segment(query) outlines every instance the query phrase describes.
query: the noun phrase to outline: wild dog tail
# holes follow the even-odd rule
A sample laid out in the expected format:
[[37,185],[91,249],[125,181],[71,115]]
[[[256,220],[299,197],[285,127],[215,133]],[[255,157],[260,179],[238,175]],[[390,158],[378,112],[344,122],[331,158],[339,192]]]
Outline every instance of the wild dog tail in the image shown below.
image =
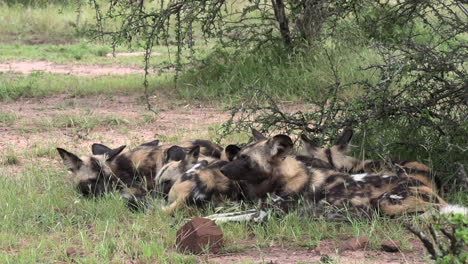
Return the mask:
[[440,213],[445,215],[454,214],[461,214],[467,216],[468,216],[468,207],[460,205],[452,204],[448,204],[443,206],[440,208]]

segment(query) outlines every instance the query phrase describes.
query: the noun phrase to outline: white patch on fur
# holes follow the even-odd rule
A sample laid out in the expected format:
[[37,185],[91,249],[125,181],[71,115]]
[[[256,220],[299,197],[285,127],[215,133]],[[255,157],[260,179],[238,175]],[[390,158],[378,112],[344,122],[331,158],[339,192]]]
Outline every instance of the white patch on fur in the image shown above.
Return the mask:
[[382,178],[386,178],[391,177],[391,175],[383,175]]
[[285,200],[281,197],[274,194],[271,196],[272,202],[276,203],[282,201],[283,201]]
[[186,173],[192,173],[196,171],[196,169],[200,167],[201,165],[202,167],[202,163],[198,163],[193,166],[193,167],[186,171]]
[[195,190],[195,191],[193,195],[193,199],[196,200],[201,200],[206,198],[206,195],[205,194],[200,192],[199,190]]
[[403,196],[397,195],[390,195],[389,197],[392,199],[401,199],[399,200],[403,199]]
[[440,213],[443,214],[457,214],[468,215],[468,208],[463,206],[459,205],[448,204],[440,209]]
[[367,174],[369,173],[364,173],[360,174],[355,174],[349,175],[356,181],[360,181],[364,182],[364,178],[369,175]]

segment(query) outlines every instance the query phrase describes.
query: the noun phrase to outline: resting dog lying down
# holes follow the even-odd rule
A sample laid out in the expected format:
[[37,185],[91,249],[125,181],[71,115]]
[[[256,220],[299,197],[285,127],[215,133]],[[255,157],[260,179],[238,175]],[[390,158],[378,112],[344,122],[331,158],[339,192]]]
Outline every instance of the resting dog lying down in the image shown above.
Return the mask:
[[169,204],[163,211],[172,212],[185,204],[190,204],[201,205],[211,201],[215,201],[219,199],[226,198],[233,200],[238,200],[243,199],[244,187],[242,183],[236,181],[232,181],[221,173],[220,168],[228,163],[228,161],[222,160],[209,160],[199,159],[199,154],[200,148],[196,146],[188,152],[182,160],[178,161],[171,161],[165,164],[156,178],[157,183],[167,191],[167,200]]
[[[250,189],[256,190],[256,196],[261,198],[271,194],[277,195],[285,200],[296,200],[300,198],[315,202],[321,201],[337,207],[352,207],[366,210],[370,208],[379,209],[383,214],[392,216],[408,213],[422,213],[434,208],[443,211],[455,208],[449,205],[423,180],[406,175],[390,174],[350,174],[338,171],[330,166],[314,167],[314,158],[305,159],[291,154],[293,145],[292,141],[287,135],[278,135],[270,139],[257,135],[257,141],[246,146],[239,151],[232,161],[221,168],[221,172],[230,179],[246,183]],[[421,170],[422,165],[414,169]]]
[[354,132],[350,129],[345,129],[342,135],[338,137],[334,145],[330,147],[322,147],[317,144],[315,139],[314,141],[303,135],[301,137],[304,143],[305,155],[315,159],[321,160],[325,162],[333,168],[339,171],[354,174],[370,173],[373,174],[396,174],[400,176],[407,176],[418,180],[422,182],[431,189],[436,190],[436,188],[431,177],[431,169],[427,166],[418,162],[413,161],[393,162],[382,160],[360,160],[346,154],[350,151],[350,142]]
[[93,155],[87,155],[80,157],[61,148],[57,148],[64,164],[71,174],[73,182],[79,192],[85,196],[99,196],[104,193],[115,191],[121,191],[124,197],[130,197],[137,199],[144,198],[147,192],[155,190],[155,183],[154,178],[170,155],[174,158],[178,156],[183,156],[183,152],[197,145],[206,159],[220,159],[222,148],[206,140],[196,140],[179,143],[180,148],[178,153],[171,153],[171,149],[175,144],[159,145],[159,141],[155,140],[138,146],[127,152],[123,152],[125,145],[115,149],[112,149],[100,144],[93,144],[92,149]]

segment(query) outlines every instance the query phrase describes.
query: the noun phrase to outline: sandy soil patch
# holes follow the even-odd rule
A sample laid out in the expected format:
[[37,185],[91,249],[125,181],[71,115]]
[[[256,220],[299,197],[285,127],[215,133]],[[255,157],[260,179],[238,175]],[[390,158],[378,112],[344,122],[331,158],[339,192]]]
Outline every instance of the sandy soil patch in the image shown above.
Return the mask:
[[319,262],[325,258],[330,258],[330,263],[357,264],[368,264],[372,263],[381,264],[400,264],[404,263],[413,264],[420,264],[427,263],[424,258],[425,255],[423,246],[418,240],[414,240],[412,244],[414,249],[410,252],[401,252],[391,253],[367,249],[363,249],[354,251],[345,251],[339,254],[333,249],[337,249],[337,243],[330,239],[320,241],[321,248],[327,248],[326,252],[322,252],[316,249],[286,248],[275,246],[260,249],[254,248],[249,248],[243,252],[230,254],[204,257],[203,259],[210,263],[231,264],[243,262],[283,264],[308,263],[328,263],[326,262]]
[[[0,104],[0,113],[10,113],[16,116],[11,125],[0,126],[0,149],[14,146],[16,152],[26,151],[35,145],[45,143],[72,149],[87,149],[93,142],[101,142],[112,146],[125,145],[132,145],[156,139],[176,137],[184,139],[202,137],[206,137],[210,126],[224,122],[229,118],[229,114],[222,111],[220,107],[209,103],[199,104],[191,104],[184,101],[170,100],[162,96],[155,98],[153,104],[161,112],[156,116],[147,110],[138,96],[116,96],[110,97],[106,96],[80,97],[71,97],[64,95],[50,97],[10,102]],[[45,127],[41,127],[55,117],[81,117],[92,116],[96,118],[115,117],[122,124],[106,125],[98,125],[89,131],[70,127]]]
[[14,62],[0,63],[0,72],[18,72],[24,74],[29,74],[36,71],[40,71],[52,73],[65,74],[80,76],[114,75],[133,74],[143,74],[145,70],[125,67],[109,66],[85,65],[73,65],[55,64],[51,62],[47,61],[18,61]]

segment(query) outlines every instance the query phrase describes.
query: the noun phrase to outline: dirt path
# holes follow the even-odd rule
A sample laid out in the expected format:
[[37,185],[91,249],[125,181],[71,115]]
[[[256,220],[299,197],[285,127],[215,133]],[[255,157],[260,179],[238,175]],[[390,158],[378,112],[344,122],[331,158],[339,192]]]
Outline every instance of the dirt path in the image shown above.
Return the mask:
[[144,70],[135,68],[107,66],[87,65],[73,65],[55,64],[51,62],[47,61],[14,61],[6,63],[0,63],[0,72],[18,72],[22,74],[29,74],[36,71],[40,71],[52,73],[65,74],[69,74],[79,76],[90,76],[109,75],[138,74],[143,74]]
[[[422,264],[427,263],[425,258],[424,249],[420,241],[416,240],[412,240],[412,248],[410,251],[390,253],[378,250],[362,249],[346,251],[338,253],[335,249],[338,247],[337,242],[331,239],[321,240],[319,247],[314,249],[294,248],[286,248],[278,246],[272,246],[268,248],[249,248],[242,252],[238,253],[203,257],[206,262],[223,264],[246,263],[261,263],[284,264],[307,263],[329,263],[352,264],[404,264]],[[320,262],[325,259],[329,259],[329,261]]]
[[97,96],[78,98],[62,95],[45,98],[11,102],[0,104],[0,113],[10,117],[2,122],[0,118],[0,149],[14,148],[18,152],[27,151],[35,146],[43,144],[66,147],[72,149],[86,150],[93,142],[101,142],[112,145],[130,145],[152,140],[158,138],[167,141],[185,139],[189,134],[191,138],[206,137],[210,126],[222,123],[228,118],[228,114],[221,111],[220,107],[207,103],[190,104],[183,101],[171,100],[160,95],[153,103],[160,112],[157,116],[146,110],[138,96]]

